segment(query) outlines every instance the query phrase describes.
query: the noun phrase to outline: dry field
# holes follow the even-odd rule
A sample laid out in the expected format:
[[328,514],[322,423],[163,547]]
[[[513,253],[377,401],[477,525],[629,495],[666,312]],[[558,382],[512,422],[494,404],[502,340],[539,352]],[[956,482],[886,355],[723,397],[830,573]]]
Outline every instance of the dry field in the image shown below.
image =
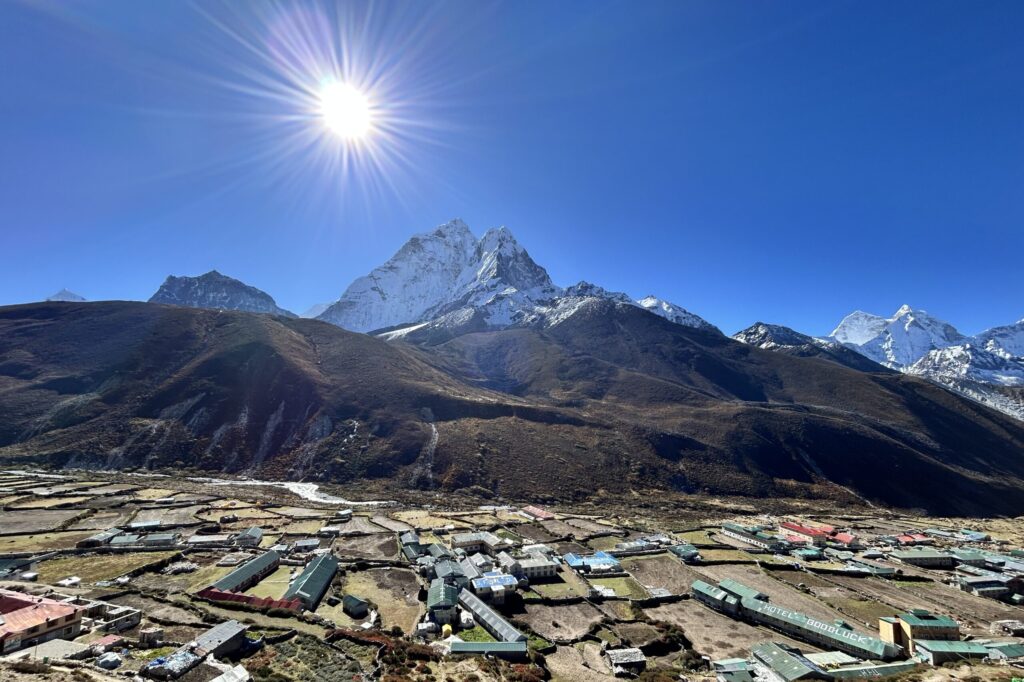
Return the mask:
[[814,647],[797,642],[771,630],[761,628],[736,620],[707,608],[695,600],[689,599],[675,603],[667,604],[643,610],[652,620],[666,622],[680,627],[693,645],[694,650],[713,659],[747,656],[751,647],[768,639],[789,643],[806,651],[817,651]]
[[[772,603],[799,611],[827,622],[842,618],[841,614],[810,595],[795,588],[789,583],[775,578],[770,574],[754,566],[744,565],[720,565],[694,567],[712,580],[708,582],[715,582],[727,578],[731,578],[768,595]],[[867,628],[857,623],[850,623],[857,629],[863,632]]]
[[200,523],[201,519],[196,516],[204,507],[197,505],[192,506],[149,509],[141,509],[132,521],[139,522],[157,520],[164,526],[192,525]]
[[42,552],[48,550],[73,548],[77,542],[94,534],[93,531],[76,531],[74,532],[62,532],[25,535],[18,535],[0,536],[0,553],[11,552]]
[[675,557],[668,554],[657,554],[623,559],[622,566],[627,571],[643,586],[653,588],[664,588],[675,594],[688,594],[694,580],[703,579],[702,575],[683,563]]
[[1003,619],[1024,619],[1024,609],[990,599],[981,598],[940,583],[918,583],[870,578],[855,578],[844,576],[829,576],[830,580],[848,590],[885,605],[894,611],[903,611],[915,608],[923,608],[949,615],[962,622],[965,628],[984,631],[991,621]]
[[344,588],[344,594],[353,594],[371,602],[378,607],[384,629],[397,625],[406,633],[413,632],[424,606],[418,601],[419,583],[416,575],[411,570],[390,568],[380,568],[346,574]]
[[92,499],[92,496],[63,496],[61,497],[53,497],[31,498],[8,505],[8,509],[15,510],[25,510],[54,509],[80,506]]
[[68,526],[68,530],[102,530],[126,524],[131,519],[135,512],[134,507],[125,507],[125,508],[106,510],[96,512],[85,518],[76,521]]
[[0,535],[8,535],[38,533],[52,530],[71,520],[84,515],[83,510],[52,510],[39,509],[28,511],[0,511]]
[[516,533],[520,535],[532,543],[540,543],[549,544],[560,536],[551,533],[543,527],[535,523],[522,524],[516,527]]
[[398,557],[398,545],[395,536],[388,534],[377,534],[368,536],[347,537],[339,537],[333,544],[334,553],[340,557],[349,559],[360,558],[379,560],[390,560]]
[[554,606],[526,603],[526,614],[517,614],[516,618],[527,624],[535,632],[550,641],[575,641],[589,632],[591,628],[602,620],[604,614],[591,604],[586,602],[575,604]]
[[53,584],[57,581],[70,576],[81,577],[83,585],[101,581],[110,580],[135,570],[163,560],[178,553],[170,550],[170,552],[147,552],[101,555],[81,555],[47,560],[40,564],[38,582],[45,584]]
[[612,675],[606,660],[597,644],[592,642],[576,645],[558,646],[555,652],[546,656],[546,664],[552,676],[552,682],[606,682],[617,679]]
[[397,533],[403,533],[412,530],[412,526],[407,523],[379,514],[372,516],[371,521],[375,524],[389,531]]

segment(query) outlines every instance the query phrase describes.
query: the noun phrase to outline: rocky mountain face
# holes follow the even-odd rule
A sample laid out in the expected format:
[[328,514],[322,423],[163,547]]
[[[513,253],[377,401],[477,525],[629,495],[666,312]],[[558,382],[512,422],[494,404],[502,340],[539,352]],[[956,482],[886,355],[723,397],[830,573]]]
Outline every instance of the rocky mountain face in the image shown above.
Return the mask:
[[262,313],[294,317],[294,313],[278,307],[270,295],[256,288],[214,270],[197,277],[184,277],[169,276],[154,295],[150,298],[149,302],[198,308]]
[[605,299],[642,307],[677,324],[712,329],[712,325],[682,308],[649,296],[638,303],[622,293],[611,292],[585,281],[564,289],[555,285],[544,268],[537,264],[506,227],[489,230],[478,241],[463,221],[454,220],[430,232],[414,236],[386,263],[354,281],[336,302],[317,318],[352,331],[379,333],[386,338],[435,342],[470,332],[522,326],[541,326],[587,299]]
[[59,302],[83,302],[87,299],[65,288],[45,299],[48,302],[58,301]]
[[997,327],[972,337],[962,334],[952,325],[927,313],[904,305],[893,316],[886,318],[858,311],[844,318],[831,334],[829,338],[891,369],[927,378],[955,391],[1024,420],[1024,404],[1017,389],[1024,387],[1024,320],[1012,325]]
[[800,357],[814,357],[834,362],[860,371],[873,372],[885,371],[884,367],[839,343],[812,337],[798,332],[788,327],[759,322],[731,336],[737,341],[763,349],[776,351]]
[[0,308],[0,464],[6,466],[61,465],[110,468],[139,467],[225,471],[261,477],[358,483],[360,494],[390,498],[399,488],[462,490],[515,500],[698,494],[812,499],[924,509],[943,514],[1021,514],[1024,510],[1024,424],[914,376],[885,370],[870,372],[735,341],[715,331],[678,325],[628,302],[588,291],[560,300],[542,313],[544,323],[459,335],[431,344],[392,343],[308,319],[131,302],[43,303]]

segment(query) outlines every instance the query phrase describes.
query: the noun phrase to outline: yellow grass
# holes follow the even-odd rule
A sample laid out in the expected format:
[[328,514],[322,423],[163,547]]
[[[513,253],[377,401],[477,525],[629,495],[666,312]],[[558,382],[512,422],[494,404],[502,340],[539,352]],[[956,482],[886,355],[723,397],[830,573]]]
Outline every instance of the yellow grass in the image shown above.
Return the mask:
[[54,549],[65,549],[73,547],[78,541],[95,534],[95,531],[75,531],[73,532],[63,532],[43,533],[30,535],[0,536],[0,552],[33,552]]
[[38,582],[45,584],[53,584],[57,581],[70,576],[79,576],[84,584],[113,579],[137,569],[173,556],[176,552],[168,552],[146,552],[106,555],[85,555],[48,560],[40,563]]
[[41,509],[54,508],[62,506],[69,506],[89,501],[93,497],[89,496],[70,496],[68,497],[55,497],[30,499],[19,503],[10,504],[9,508],[13,510],[22,509]]
[[292,575],[293,566],[280,566],[279,568],[244,593],[257,597],[269,597],[275,599],[280,599],[288,588]]
[[176,492],[175,490],[156,488],[146,488],[133,492],[133,496],[138,499],[149,500],[169,497]]

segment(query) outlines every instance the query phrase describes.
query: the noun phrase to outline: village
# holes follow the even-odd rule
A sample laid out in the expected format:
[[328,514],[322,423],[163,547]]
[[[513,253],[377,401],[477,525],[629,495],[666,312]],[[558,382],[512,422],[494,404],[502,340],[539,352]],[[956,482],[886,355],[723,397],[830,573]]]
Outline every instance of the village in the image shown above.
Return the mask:
[[889,515],[710,513],[702,520],[629,514],[620,509],[605,515],[542,504],[480,504],[463,508],[435,503],[351,502],[315,493],[315,488],[284,488],[146,474],[8,471],[0,474],[0,679],[26,679],[68,672],[77,680],[180,680],[192,682],[383,679],[462,680],[596,680],[620,678],[749,681],[870,678],[922,679],[932,671],[1008,680],[1024,674],[1024,530],[1014,521],[937,519]]

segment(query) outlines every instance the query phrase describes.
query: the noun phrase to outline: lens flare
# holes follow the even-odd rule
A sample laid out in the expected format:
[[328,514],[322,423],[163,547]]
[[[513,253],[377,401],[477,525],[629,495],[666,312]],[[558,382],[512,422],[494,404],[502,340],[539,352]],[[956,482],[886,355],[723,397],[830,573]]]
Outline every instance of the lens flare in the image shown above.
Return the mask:
[[371,108],[366,96],[350,85],[338,82],[327,82],[320,91],[320,112],[324,125],[333,132],[343,138],[351,140],[363,138],[370,132],[372,124]]

